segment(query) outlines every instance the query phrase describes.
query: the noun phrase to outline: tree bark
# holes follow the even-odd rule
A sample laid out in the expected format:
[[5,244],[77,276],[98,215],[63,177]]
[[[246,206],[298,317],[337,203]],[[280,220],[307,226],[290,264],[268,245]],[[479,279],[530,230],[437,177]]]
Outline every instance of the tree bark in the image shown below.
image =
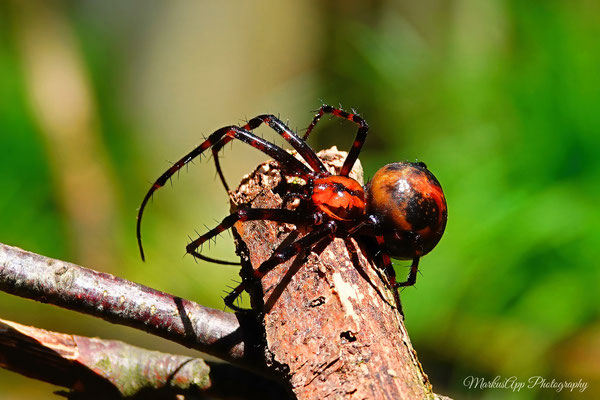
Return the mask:
[[[280,372],[288,382],[298,399],[342,398],[347,399],[412,399],[435,398],[431,385],[418,360],[391,291],[382,272],[368,254],[373,254],[373,249],[365,252],[364,244],[351,240],[347,246],[344,240],[336,239],[319,253],[312,252],[305,263],[298,257],[278,266],[261,279],[249,292],[253,308],[264,310],[263,321],[265,332],[265,355],[268,365]],[[242,276],[247,277],[284,242],[294,226],[266,221],[236,223],[234,234],[238,251],[242,259]],[[268,208],[279,208],[283,202],[279,194],[291,178],[282,178],[277,163],[270,161],[261,165],[251,174],[245,177],[237,191],[232,196],[234,207],[241,205]],[[338,173],[346,154],[334,148],[318,153],[332,171]],[[362,180],[362,171],[359,164],[352,176]]]

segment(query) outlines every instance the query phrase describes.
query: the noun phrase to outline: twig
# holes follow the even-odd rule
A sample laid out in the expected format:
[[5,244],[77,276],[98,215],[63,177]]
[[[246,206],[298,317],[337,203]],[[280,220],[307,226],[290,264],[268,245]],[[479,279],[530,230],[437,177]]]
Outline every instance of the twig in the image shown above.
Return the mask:
[[258,369],[256,355],[248,350],[256,340],[256,335],[247,323],[241,325],[236,315],[222,311],[211,309],[190,301],[105,273],[95,271],[70,263],[53,259],[0,243],[0,290],[19,296],[47,303],[102,318],[110,322],[137,328],[228,361]]
[[[273,382],[261,377],[225,364],[208,363],[201,359],[147,350],[118,341],[64,334],[31,327],[0,319],[0,366],[33,378],[71,389],[67,396],[72,399],[141,398],[155,398],[173,399],[179,394],[194,398],[197,394],[208,395],[214,398],[230,398],[234,396],[242,396],[247,399],[280,399],[287,396],[282,388]],[[230,385],[233,380],[237,385]]]

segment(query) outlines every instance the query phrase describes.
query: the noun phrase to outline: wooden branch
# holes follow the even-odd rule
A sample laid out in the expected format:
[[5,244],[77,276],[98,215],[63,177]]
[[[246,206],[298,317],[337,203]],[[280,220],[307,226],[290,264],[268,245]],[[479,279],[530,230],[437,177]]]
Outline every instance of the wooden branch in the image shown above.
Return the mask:
[[[215,398],[242,397],[246,399],[279,399],[287,397],[285,391],[272,381],[225,364],[208,363],[201,359],[147,350],[118,341],[64,334],[31,327],[0,319],[0,366],[33,378],[71,389],[67,397],[86,399],[126,398],[154,398],[175,399],[177,395],[193,396],[198,394]],[[237,385],[230,385],[233,380]]]
[[240,325],[239,318],[233,314],[204,307],[196,303],[105,273],[95,271],[70,263],[49,258],[0,243],[0,290],[19,296],[47,303],[102,318],[110,322],[137,328],[228,361],[255,369],[259,369],[261,363],[257,361],[256,353],[247,350],[254,348],[257,335],[252,328],[253,324],[247,322]]
[[[357,250],[356,254],[349,253],[344,240],[337,239],[318,255],[313,252],[305,263],[290,260],[271,271],[251,290],[250,297],[254,308],[264,310],[263,322],[266,341],[265,355],[268,365],[281,373],[299,399],[347,398],[352,399],[412,399],[435,398],[427,376],[422,369],[403,323],[403,317],[395,305],[393,295],[373,260],[352,239],[349,248]],[[242,257],[242,276],[248,276],[282,244],[294,226],[264,221],[236,223],[234,232],[238,251]],[[253,207],[278,208],[282,200],[275,189],[284,185],[276,163],[272,161],[263,164],[252,174],[246,177],[232,197],[234,205],[249,204]],[[331,169],[339,171],[346,154],[334,148],[318,153]],[[363,175],[359,165],[353,176]]]
[[208,366],[201,359],[172,355],[141,349],[118,341],[98,339],[47,331],[0,319],[0,363],[3,367],[33,378],[71,389],[81,393],[96,394],[98,398],[117,398],[123,396],[133,396],[145,390],[163,388],[175,389],[180,392],[185,389],[196,391],[206,391],[211,385]]

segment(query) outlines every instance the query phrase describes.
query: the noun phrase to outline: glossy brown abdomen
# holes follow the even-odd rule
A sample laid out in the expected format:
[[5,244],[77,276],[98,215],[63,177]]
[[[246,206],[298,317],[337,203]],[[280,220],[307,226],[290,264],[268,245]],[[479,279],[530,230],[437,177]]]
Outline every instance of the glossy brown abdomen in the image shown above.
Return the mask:
[[393,258],[407,259],[424,255],[432,250],[442,237],[447,222],[447,206],[444,194],[438,181],[423,163],[406,163],[391,163],[378,170],[369,185],[367,196],[367,212],[376,216],[381,225],[386,247]]

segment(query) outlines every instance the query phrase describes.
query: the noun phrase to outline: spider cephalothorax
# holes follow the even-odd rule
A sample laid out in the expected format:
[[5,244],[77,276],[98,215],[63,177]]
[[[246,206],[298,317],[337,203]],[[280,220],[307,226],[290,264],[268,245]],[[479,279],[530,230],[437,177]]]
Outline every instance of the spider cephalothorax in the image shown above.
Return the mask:
[[[346,238],[374,237],[379,248],[374,253],[380,257],[381,265],[394,289],[415,284],[419,259],[433,249],[440,240],[445,228],[447,216],[446,201],[440,184],[423,163],[391,163],[380,169],[365,187],[348,176],[366,139],[368,124],[358,115],[325,105],[320,108],[301,139],[274,115],[262,115],[252,119],[245,125],[224,127],[214,132],[201,144],[176,163],[158,178],[146,195],[139,210],[137,222],[137,234],[142,260],[144,256],[141,241],[141,220],[145,206],[154,192],[165,184],[171,176],[189,162],[210,148],[213,154],[218,174],[224,186],[228,189],[218,161],[218,152],[227,143],[234,139],[242,141],[274,158],[279,164],[283,175],[300,177],[306,184],[284,194],[284,199],[299,199],[301,204],[294,210],[283,207],[271,209],[257,208],[240,208],[228,216],[216,227],[189,243],[185,250],[195,257],[220,264],[240,264],[213,259],[201,254],[198,250],[203,243],[230,228],[238,221],[267,220],[307,227],[306,235],[288,245],[278,249],[254,271],[254,277],[260,278],[278,265],[299,254],[307,255],[311,249],[337,237]],[[359,126],[354,143],[338,175],[332,175],[305,141],[323,114],[330,114],[351,121]],[[251,131],[263,123],[267,124],[285,139],[303,159],[304,164],[282,148],[255,135]],[[390,258],[413,259],[407,281],[397,282]],[[243,281],[225,299],[225,303],[234,310],[240,310],[233,302],[247,286],[247,281]]]

